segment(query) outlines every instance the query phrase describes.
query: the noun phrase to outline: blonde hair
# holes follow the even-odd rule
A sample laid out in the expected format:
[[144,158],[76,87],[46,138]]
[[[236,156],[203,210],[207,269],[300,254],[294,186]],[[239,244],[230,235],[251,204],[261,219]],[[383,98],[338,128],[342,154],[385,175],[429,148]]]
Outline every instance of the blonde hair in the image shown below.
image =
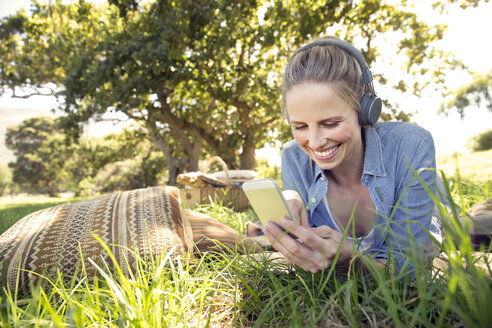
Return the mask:
[[[342,98],[358,112],[360,112],[360,101],[365,92],[365,88],[362,82],[361,73],[361,68],[354,57],[340,48],[334,45],[318,45],[296,53],[290,59],[285,69],[282,88],[283,108],[283,113],[287,110],[285,101],[287,93],[294,87],[306,82],[324,83],[328,84],[336,90]],[[324,39],[338,39],[334,37],[325,37]]]

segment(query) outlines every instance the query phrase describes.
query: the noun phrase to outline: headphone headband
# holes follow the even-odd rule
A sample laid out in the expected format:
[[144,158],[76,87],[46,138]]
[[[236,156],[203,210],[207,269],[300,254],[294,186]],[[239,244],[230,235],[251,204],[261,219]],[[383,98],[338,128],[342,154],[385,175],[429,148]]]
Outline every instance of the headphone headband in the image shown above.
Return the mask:
[[370,84],[373,80],[372,74],[369,69],[366,63],[364,58],[359,50],[352,45],[344,41],[337,39],[319,39],[308,44],[297,50],[291,58],[295,56],[299,53],[309,49],[316,46],[335,46],[343,50],[356,59],[361,69],[362,75],[362,84]]

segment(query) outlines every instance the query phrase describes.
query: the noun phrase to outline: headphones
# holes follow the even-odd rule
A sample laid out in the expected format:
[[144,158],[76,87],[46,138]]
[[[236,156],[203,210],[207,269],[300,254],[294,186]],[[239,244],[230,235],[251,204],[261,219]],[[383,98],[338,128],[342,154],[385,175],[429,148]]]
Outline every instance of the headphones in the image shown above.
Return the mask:
[[[291,59],[297,55],[297,54],[307,50],[315,46],[335,46],[343,50],[350,55],[355,58],[362,72],[362,83],[366,86],[366,91],[362,97],[360,103],[361,108],[358,114],[358,118],[360,126],[372,125],[376,123],[381,113],[382,103],[381,99],[377,97],[374,90],[372,73],[370,71],[361,52],[352,45],[344,41],[337,39],[320,39],[306,45],[299,49],[292,55]],[[290,121],[287,114],[287,119]]]

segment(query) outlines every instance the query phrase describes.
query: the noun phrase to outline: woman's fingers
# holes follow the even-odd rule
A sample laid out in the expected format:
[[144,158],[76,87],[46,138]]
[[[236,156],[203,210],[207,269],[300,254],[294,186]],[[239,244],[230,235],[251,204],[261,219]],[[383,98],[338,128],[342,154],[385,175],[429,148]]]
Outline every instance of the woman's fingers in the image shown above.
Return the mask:
[[[337,263],[343,263],[349,260],[352,256],[352,245],[343,239],[341,250],[339,245],[342,240],[342,235],[338,232],[326,226],[311,228],[300,225],[289,219],[283,218],[278,226],[272,222],[266,226],[265,233],[271,240],[272,246],[284,255],[295,264],[310,272],[317,272],[330,266],[337,255],[339,253]],[[287,234],[289,233],[296,236],[299,240],[293,238]]]
[[308,227],[310,226],[308,220],[307,212],[306,212],[304,208],[301,212],[300,219],[300,225]]
[[322,258],[320,253],[314,250],[308,246],[291,237],[277,225],[273,223],[270,223],[265,226],[265,234],[270,240],[273,247],[291,261],[291,262],[307,271],[316,273],[332,264]]
[[285,218],[280,221],[282,227],[287,231],[298,237],[302,242],[326,257],[326,256],[330,257],[334,255],[338,247],[338,243],[336,239],[333,239],[335,231],[327,226],[323,226],[314,228],[309,228],[299,225],[292,221]]
[[[345,239],[343,234],[327,226],[322,226],[318,227],[312,228],[313,232],[323,240],[329,240],[331,245],[336,246],[326,251],[327,255],[334,257],[339,253],[337,263],[343,264],[349,262],[354,255],[354,246],[346,237]],[[313,245],[314,249],[322,250],[322,245],[317,246]]]

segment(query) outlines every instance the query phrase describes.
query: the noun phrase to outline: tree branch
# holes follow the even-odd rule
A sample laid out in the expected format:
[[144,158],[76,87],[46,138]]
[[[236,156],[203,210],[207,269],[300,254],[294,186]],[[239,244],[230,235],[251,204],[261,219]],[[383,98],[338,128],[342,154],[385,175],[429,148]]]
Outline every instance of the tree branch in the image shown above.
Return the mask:
[[[56,94],[55,90],[45,87],[40,89],[46,89],[50,91],[48,93],[44,93],[39,90],[35,89],[35,90],[28,94],[22,95],[17,95],[16,92],[16,88],[14,85],[12,88],[11,86],[12,93],[11,97],[14,98],[26,99],[31,97],[32,96],[55,96]],[[30,88],[28,89],[32,89],[34,88]]]

